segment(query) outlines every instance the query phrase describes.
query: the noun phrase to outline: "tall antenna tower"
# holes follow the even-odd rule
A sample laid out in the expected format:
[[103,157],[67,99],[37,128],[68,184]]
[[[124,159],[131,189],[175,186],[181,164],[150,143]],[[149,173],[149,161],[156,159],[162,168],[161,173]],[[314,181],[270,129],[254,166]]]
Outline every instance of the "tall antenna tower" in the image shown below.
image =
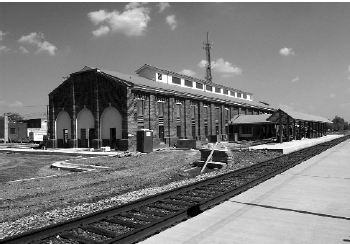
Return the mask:
[[211,67],[211,63],[210,48],[211,50],[212,43],[209,43],[209,34],[207,31],[207,38],[206,43],[202,43],[204,44],[203,49],[205,49],[206,53],[206,59],[207,63],[206,68],[206,75],[205,79],[210,82],[212,82]]

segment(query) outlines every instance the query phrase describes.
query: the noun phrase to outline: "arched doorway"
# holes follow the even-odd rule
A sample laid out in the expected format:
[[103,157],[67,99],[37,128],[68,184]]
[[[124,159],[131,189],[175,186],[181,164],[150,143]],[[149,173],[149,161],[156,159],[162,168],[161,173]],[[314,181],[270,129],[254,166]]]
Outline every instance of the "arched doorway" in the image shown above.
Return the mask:
[[67,148],[69,145],[69,140],[71,137],[71,120],[69,114],[65,111],[61,111],[58,115],[56,121],[56,135],[58,146],[58,147],[62,147]]
[[103,145],[109,145],[114,148],[116,144],[116,140],[122,138],[122,117],[120,113],[116,108],[112,107],[107,107],[103,112],[101,116],[100,125],[101,123],[101,138],[103,142]]
[[78,147],[92,147],[92,140],[95,139],[95,130],[94,117],[92,113],[89,109],[85,108],[84,108],[78,113],[77,120],[77,129]]

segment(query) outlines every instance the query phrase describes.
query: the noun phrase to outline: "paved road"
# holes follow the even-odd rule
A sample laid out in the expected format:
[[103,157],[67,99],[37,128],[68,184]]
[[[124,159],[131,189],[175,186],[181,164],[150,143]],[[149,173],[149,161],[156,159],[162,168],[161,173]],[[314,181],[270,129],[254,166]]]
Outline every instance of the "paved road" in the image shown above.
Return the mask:
[[272,244],[291,243],[295,244],[308,243],[321,243],[328,244],[339,243],[343,244],[350,243],[350,139],[283,173],[246,192],[239,195],[207,211],[196,217],[182,223],[142,242],[144,244],[164,243],[171,244],[186,243],[190,244],[199,243],[203,244],[226,243],[247,243]]

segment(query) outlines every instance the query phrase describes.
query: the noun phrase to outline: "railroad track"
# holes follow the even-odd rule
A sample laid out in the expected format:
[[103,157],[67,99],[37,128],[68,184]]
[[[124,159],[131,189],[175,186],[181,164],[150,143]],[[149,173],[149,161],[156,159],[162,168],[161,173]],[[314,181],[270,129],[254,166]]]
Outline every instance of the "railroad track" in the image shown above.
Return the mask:
[[350,136],[345,136],[315,146],[304,149],[244,168],[169,191],[135,201],[125,205],[111,208],[58,224],[53,225],[33,231],[14,236],[1,240],[0,243],[48,243],[53,244],[74,243],[131,243],[139,241],[168,227],[189,218],[197,215],[203,211],[260,183],[279,174],[296,165],[350,138]]

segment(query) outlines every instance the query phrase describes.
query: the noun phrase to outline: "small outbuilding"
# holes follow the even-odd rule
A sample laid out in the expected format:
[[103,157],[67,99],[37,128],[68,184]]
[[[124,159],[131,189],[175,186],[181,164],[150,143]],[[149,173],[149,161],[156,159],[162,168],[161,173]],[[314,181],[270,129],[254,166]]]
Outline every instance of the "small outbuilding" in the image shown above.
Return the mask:
[[275,134],[275,123],[268,120],[271,114],[248,115],[244,115],[240,114],[231,119],[229,123],[229,141],[246,140],[255,140],[272,138]]

